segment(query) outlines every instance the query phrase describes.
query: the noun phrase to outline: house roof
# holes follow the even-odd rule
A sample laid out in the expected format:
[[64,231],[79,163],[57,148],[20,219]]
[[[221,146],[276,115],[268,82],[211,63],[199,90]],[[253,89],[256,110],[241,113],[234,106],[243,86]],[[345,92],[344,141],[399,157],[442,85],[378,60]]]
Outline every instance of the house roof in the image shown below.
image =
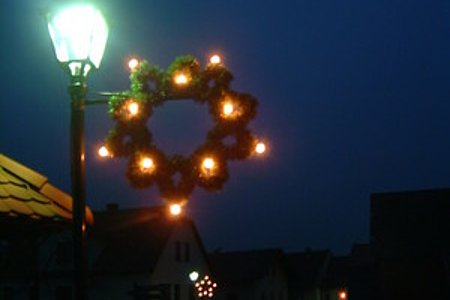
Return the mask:
[[325,270],[327,266],[332,253],[328,250],[315,251],[307,250],[305,252],[285,253],[285,264],[289,279],[290,286],[297,288],[301,290],[305,290],[319,286]]
[[209,260],[213,274],[218,281],[230,283],[231,282],[246,282],[258,280],[268,275],[275,263],[280,260],[283,253],[281,249],[266,249],[264,250],[238,251],[234,252],[213,253],[209,255]]
[[195,227],[192,221],[184,217],[178,217],[174,219],[167,217],[167,209],[164,207],[156,207],[150,208],[146,207],[144,208],[122,209],[121,210],[115,209],[94,213],[96,221],[92,231],[91,237],[99,246],[100,252],[93,265],[93,270],[98,273],[106,273],[110,274],[125,273],[144,273],[153,270],[175,226],[183,225],[192,227],[198,239]]
[[[72,198],[70,196],[49,183],[47,178],[41,174],[0,153],[0,217],[11,219],[22,220],[70,221],[72,217]],[[86,208],[86,219],[89,224],[93,224],[93,216],[89,208]]]

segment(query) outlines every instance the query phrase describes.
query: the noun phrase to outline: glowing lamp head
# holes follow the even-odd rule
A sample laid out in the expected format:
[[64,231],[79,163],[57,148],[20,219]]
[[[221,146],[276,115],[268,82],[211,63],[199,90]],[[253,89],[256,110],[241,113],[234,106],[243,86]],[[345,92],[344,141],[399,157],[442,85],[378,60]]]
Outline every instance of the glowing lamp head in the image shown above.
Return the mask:
[[139,112],[139,104],[133,101],[129,103],[128,102],[127,109],[128,111],[131,116],[136,116]]
[[176,203],[172,204],[171,204],[169,208],[170,214],[173,216],[179,216],[182,212],[182,206],[180,204]]
[[134,70],[139,64],[139,60],[135,58],[133,58],[128,61],[128,66],[130,70]]
[[100,157],[105,158],[111,156],[111,155],[107,147],[105,146],[103,146],[99,148],[98,153]]
[[346,300],[347,298],[347,292],[345,291],[340,291],[338,297],[339,295],[339,300]]
[[47,15],[48,27],[49,33],[52,40],[56,56],[59,62],[69,69],[72,76],[86,76],[91,67],[99,68],[102,57],[105,49],[108,36],[108,26],[101,12],[96,8],[90,4],[86,3],[78,3],[80,4],[64,5],[56,8]]
[[183,73],[178,73],[178,74],[174,76],[173,81],[174,79],[175,84],[180,85],[186,85],[189,81],[189,79],[187,75]]
[[216,55],[211,56],[209,61],[210,63],[211,64],[216,65],[221,63],[221,57],[219,55],[215,54]]
[[267,149],[266,144],[262,142],[258,142],[255,147],[255,150],[256,154],[261,155],[265,153]]
[[196,271],[192,271],[189,275],[189,279],[193,282],[197,281],[199,277],[199,273]]

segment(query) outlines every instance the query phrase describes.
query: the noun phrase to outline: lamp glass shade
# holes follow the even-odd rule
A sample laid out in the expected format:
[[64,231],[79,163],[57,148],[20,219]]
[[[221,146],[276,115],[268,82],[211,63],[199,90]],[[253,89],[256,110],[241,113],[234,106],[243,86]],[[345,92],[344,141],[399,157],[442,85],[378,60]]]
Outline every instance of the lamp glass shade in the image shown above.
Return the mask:
[[71,5],[55,11],[48,16],[48,27],[58,61],[69,65],[73,62],[82,62],[93,66],[98,69],[104,52],[108,36],[108,26],[101,12],[92,5],[86,3],[84,4]]

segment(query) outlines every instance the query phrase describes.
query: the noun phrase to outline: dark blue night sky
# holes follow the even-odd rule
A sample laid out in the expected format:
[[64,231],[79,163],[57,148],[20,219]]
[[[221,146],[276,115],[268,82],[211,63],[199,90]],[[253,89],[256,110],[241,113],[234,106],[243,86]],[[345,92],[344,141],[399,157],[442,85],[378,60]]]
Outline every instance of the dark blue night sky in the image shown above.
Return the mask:
[[[230,167],[231,177],[221,193],[211,194],[196,189],[187,207],[196,222],[207,249],[240,249],[276,247],[292,250],[330,248],[339,253],[348,251],[353,242],[369,242],[369,199],[372,192],[415,190],[450,186],[450,5],[448,1],[388,0],[307,0],[301,1],[175,0],[171,1],[118,0],[103,1],[111,26],[110,37],[100,71],[90,73],[88,84],[90,92],[126,90],[129,83],[124,60],[134,54],[164,68],[178,55],[193,54],[205,63],[210,53],[219,52],[235,76],[232,86],[234,90],[254,94],[260,101],[259,114],[252,124],[252,130],[270,140],[272,149],[268,158],[234,163]],[[46,175],[50,181],[65,191],[70,191],[69,164],[69,97],[66,91],[68,78],[59,67],[54,57],[43,14],[50,1],[20,0],[1,5],[1,49],[0,152]],[[113,124],[106,113],[106,106],[88,107],[86,112],[87,192],[89,206],[101,210],[107,203],[117,202],[124,207],[162,204],[156,189],[134,191],[124,179],[126,161],[102,161],[96,158],[95,150]],[[150,125],[157,141],[172,151],[191,150],[201,143],[210,123],[206,108],[195,104],[179,105],[170,103],[157,111]]]

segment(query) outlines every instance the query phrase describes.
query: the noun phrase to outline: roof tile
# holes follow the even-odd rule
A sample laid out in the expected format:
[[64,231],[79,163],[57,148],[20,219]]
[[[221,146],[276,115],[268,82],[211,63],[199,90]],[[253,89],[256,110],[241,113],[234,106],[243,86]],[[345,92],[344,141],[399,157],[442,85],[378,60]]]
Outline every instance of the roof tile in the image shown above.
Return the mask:
[[3,169],[0,172],[2,175],[3,181],[0,183],[9,184],[7,183],[12,183],[19,186],[25,186],[26,184],[25,182],[20,180],[16,177],[15,177],[11,174]]
[[72,218],[71,213],[52,203],[49,207],[49,208],[55,215],[65,219],[69,220]]
[[43,195],[53,200],[61,207],[67,210],[71,211],[72,207],[72,200],[71,196],[63,192],[52,185],[48,183],[48,184],[44,185],[40,191],[42,195]]
[[[47,178],[0,153],[0,216],[5,215],[9,217],[27,217],[33,219],[72,220],[72,198],[67,194],[48,183]],[[86,222],[93,225],[93,214],[87,206],[86,208]]]
[[35,171],[30,169],[23,165],[1,154],[0,155],[0,165],[4,168],[10,171],[37,188],[41,188],[43,184],[47,183],[47,178]]
[[22,187],[12,184],[8,184],[3,186],[3,188],[8,192],[11,197],[21,200],[28,200],[32,199],[32,198],[29,192],[26,188]]
[[29,216],[34,214],[33,210],[27,205],[22,201],[11,198],[9,198],[5,200],[2,201],[10,207],[11,211],[13,211],[21,215],[25,215]]
[[10,194],[0,185],[0,198],[4,198],[9,197]]
[[6,202],[5,204],[3,199],[0,199],[0,213],[6,213],[10,211],[10,209],[8,205],[6,205]]
[[34,213],[40,216],[51,218],[56,216],[55,212],[51,210],[50,205],[51,204],[45,204],[38,202],[30,201],[30,202],[26,204],[34,211]]

